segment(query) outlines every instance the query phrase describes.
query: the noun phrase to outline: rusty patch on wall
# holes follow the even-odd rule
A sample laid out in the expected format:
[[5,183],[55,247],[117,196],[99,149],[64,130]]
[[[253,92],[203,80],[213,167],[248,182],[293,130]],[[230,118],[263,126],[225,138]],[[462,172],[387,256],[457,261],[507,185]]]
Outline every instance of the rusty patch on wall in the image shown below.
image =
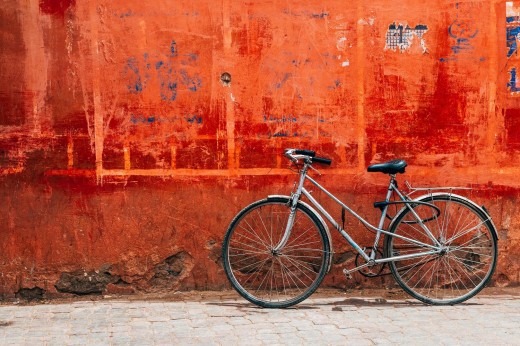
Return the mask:
[[22,299],[30,301],[35,300],[39,300],[43,298],[45,293],[45,290],[39,287],[34,287],[32,288],[22,288],[18,290],[15,294],[16,299],[17,298]]
[[184,251],[182,251],[167,258],[163,261],[155,266],[153,276],[150,280],[150,285],[155,289],[171,289],[177,286],[182,279],[189,275],[193,266],[193,257]]
[[62,273],[60,278],[55,285],[56,289],[60,292],[67,293],[71,293],[79,295],[94,294],[100,294],[105,291],[108,284],[117,283],[120,279],[119,277],[112,275],[106,267],[104,270],[86,272],[82,270]]

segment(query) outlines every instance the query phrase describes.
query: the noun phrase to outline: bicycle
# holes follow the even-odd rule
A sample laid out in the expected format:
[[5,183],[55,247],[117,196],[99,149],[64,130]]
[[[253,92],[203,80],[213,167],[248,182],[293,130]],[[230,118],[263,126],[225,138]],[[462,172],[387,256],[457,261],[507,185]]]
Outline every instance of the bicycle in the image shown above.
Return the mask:
[[[369,223],[308,175],[309,170],[317,171],[313,164],[330,165],[332,160],[317,156],[313,150],[286,149],[285,156],[298,168],[299,180],[290,196],[284,195],[271,195],[246,207],[233,218],[224,239],[222,249],[225,272],[234,289],[243,297],[254,304],[267,308],[284,308],[302,302],[316,290],[331,267],[333,251],[330,232],[324,217],[358,253],[355,268],[343,271],[347,278],[357,271],[368,271],[365,276],[378,276],[375,267],[388,265],[392,275],[405,292],[424,303],[436,305],[452,305],[463,302],[477,294],[489,281],[495,269],[498,254],[496,229],[487,210],[467,198],[453,193],[456,187],[414,188],[407,183],[410,193],[399,191],[396,175],[404,172],[407,164],[403,159],[370,165],[367,172],[380,172],[390,175],[390,180],[385,201],[373,203],[382,213],[377,227]],[[362,249],[303,185],[307,180],[342,207],[342,220],[346,210],[375,234],[373,247]],[[393,217],[388,214],[391,205],[401,207]],[[412,195],[421,191],[426,193],[414,199]],[[379,250],[380,239],[383,234],[383,251]],[[384,219],[390,219],[386,228]],[[357,263],[359,258],[365,261],[361,264]],[[303,195],[310,203],[302,201]]]

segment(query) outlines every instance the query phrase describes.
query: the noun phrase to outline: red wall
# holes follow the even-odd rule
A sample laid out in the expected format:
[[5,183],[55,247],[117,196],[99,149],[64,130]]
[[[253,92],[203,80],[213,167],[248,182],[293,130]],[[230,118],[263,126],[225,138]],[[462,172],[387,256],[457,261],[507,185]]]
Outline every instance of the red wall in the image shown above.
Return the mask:
[[[248,203],[272,193],[289,194],[294,178],[281,154],[286,147],[310,148],[333,159],[332,168],[323,170],[320,180],[372,222],[378,217],[370,204],[384,195],[385,176],[365,173],[368,164],[399,157],[410,163],[403,178],[415,185],[453,185],[474,187],[469,196],[488,206],[500,234],[500,259],[493,285],[520,284],[520,236],[517,200],[520,195],[520,82],[515,82],[520,63],[516,36],[520,31],[520,2],[490,1],[396,1],[300,1],[296,3],[273,1],[244,1],[20,0],[3,3],[0,13],[0,204],[0,293],[9,296],[38,286],[44,294],[118,292],[171,289],[214,289],[228,286],[220,263],[220,244],[232,216]],[[352,265],[353,254],[335,234],[336,263],[326,282],[329,286],[377,286],[392,280],[344,280],[340,269]],[[348,230],[364,245],[369,245],[369,235],[353,220],[348,220]]]

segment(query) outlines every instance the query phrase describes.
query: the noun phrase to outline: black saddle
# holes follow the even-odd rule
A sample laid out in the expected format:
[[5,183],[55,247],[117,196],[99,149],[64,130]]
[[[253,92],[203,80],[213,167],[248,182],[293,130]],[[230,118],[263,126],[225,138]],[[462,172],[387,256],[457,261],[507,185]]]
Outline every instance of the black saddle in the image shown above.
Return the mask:
[[380,172],[388,174],[404,173],[405,172],[405,168],[407,164],[404,160],[398,159],[400,160],[394,160],[384,163],[375,164],[368,166],[367,171],[370,172]]

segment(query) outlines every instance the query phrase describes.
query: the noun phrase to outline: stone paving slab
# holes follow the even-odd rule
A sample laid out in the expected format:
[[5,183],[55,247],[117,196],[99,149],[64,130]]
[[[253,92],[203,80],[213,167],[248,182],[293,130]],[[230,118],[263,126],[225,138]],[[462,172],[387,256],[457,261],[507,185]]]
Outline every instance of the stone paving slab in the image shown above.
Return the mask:
[[0,345],[7,345],[236,345],[396,345],[520,345],[520,297],[515,295],[479,296],[456,306],[429,306],[410,299],[387,299],[375,297],[351,297],[340,295],[329,297],[312,297],[293,308],[275,310],[258,308],[237,296],[233,298],[177,301],[159,300],[123,300],[73,301],[63,304],[42,304],[36,305],[6,304],[0,305]]

